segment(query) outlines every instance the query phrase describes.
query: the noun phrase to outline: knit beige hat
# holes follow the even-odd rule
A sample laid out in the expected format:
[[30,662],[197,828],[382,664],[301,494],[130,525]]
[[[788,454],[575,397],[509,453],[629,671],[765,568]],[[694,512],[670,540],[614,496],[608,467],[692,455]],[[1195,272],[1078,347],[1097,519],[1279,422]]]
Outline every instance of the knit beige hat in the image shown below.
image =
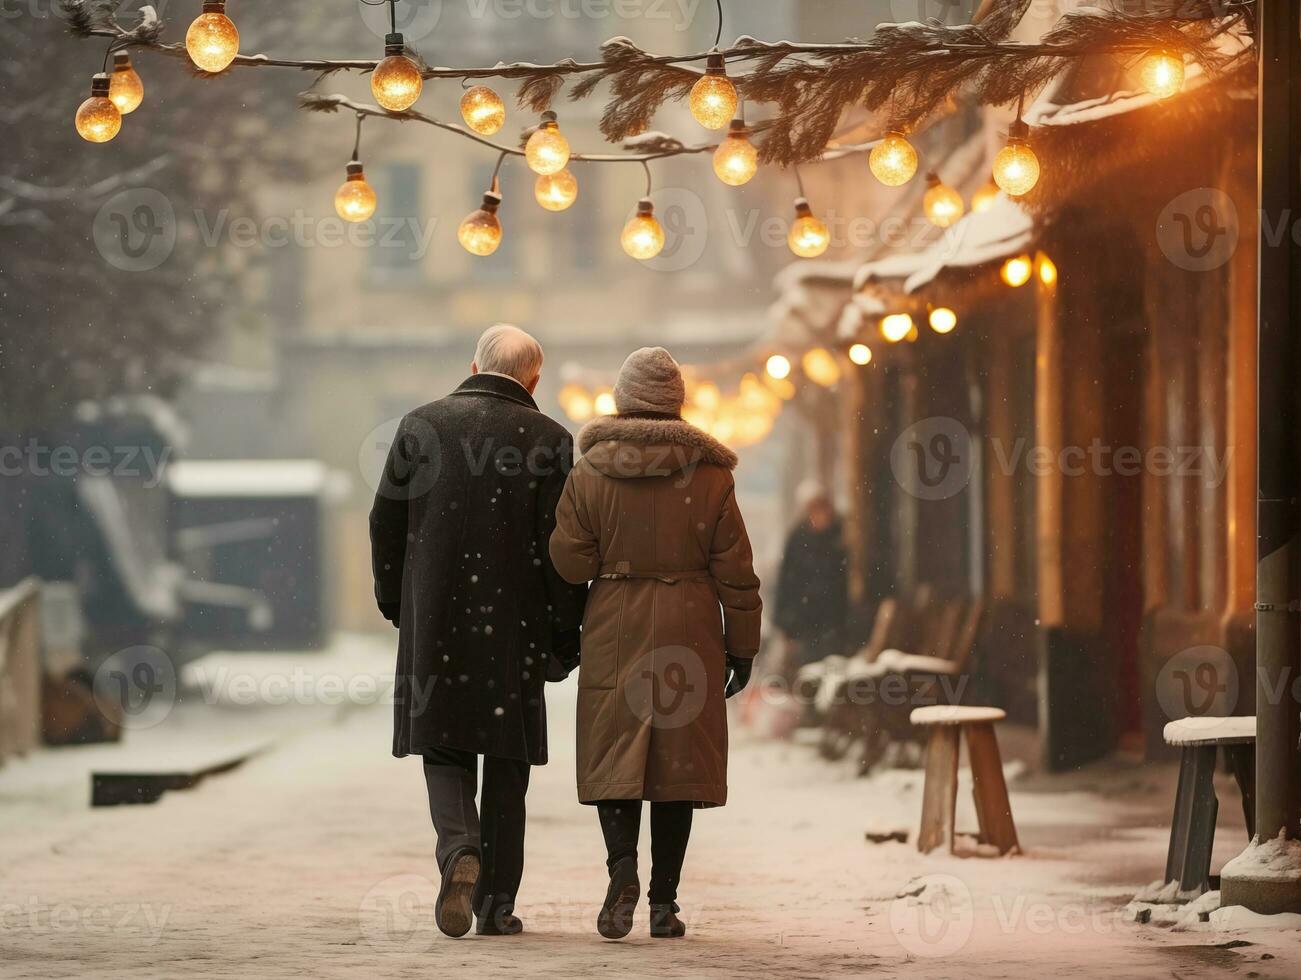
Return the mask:
[[663,347],[644,347],[630,354],[621,367],[613,392],[617,411],[621,414],[649,412],[678,416],[685,400],[685,386],[679,365]]

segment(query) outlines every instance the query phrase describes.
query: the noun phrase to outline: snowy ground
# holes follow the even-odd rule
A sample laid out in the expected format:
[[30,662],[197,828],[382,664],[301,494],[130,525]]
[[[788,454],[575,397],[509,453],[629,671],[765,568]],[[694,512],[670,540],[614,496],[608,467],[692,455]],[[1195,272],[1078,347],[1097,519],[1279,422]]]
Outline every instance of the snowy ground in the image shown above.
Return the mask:
[[[641,915],[629,941],[604,943],[593,929],[604,886],[601,840],[593,812],[575,804],[572,749],[573,687],[550,690],[553,763],[534,772],[529,804],[528,864],[518,910],[528,929],[523,937],[447,939],[435,932],[431,908],[436,875],[419,761],[389,757],[389,707],[315,703],[313,695],[270,710],[225,696],[180,710],[153,734],[132,732],[127,747],[41,753],[0,770],[0,977],[326,977],[498,975],[567,977],[736,975],[917,977],[1190,976],[1294,977],[1301,973],[1301,931],[1276,929],[1223,931],[1208,923],[1187,931],[1134,925],[1122,911],[1137,889],[1161,875],[1173,779],[1171,767],[1112,765],[1072,776],[1023,776],[1012,781],[1013,807],[1026,855],[1003,860],[919,855],[909,844],[868,844],[865,830],[916,829],[922,774],[895,770],[864,781],[817,760],[806,745],[760,742],[735,730],[729,806],[698,814],[680,896],[690,935],[683,941],[650,941]],[[220,748],[269,735],[277,746],[237,770],[148,806],[87,809],[84,771],[112,756],[200,739]],[[388,652],[356,640],[350,653],[316,659],[322,676],[348,669],[367,675]],[[1216,865],[1242,849],[1242,820],[1226,783]],[[285,660],[262,659],[263,674],[284,672]]]

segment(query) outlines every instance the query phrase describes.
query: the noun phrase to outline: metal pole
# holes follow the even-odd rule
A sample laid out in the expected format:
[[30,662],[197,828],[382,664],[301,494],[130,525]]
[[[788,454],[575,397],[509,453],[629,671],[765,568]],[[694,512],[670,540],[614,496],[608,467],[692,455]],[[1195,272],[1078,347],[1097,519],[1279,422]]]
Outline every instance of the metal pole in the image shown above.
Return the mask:
[[[1257,0],[1259,70],[1258,109],[1258,405],[1256,633],[1256,836],[1252,846],[1281,835],[1297,838],[1299,806],[1297,677],[1301,650],[1301,506],[1301,411],[1298,407],[1301,371],[1301,248],[1293,236],[1301,203],[1301,92],[1301,0]],[[1221,905],[1240,905],[1265,914],[1301,910],[1301,866],[1261,874],[1257,861],[1236,859],[1224,867],[1221,878]]]

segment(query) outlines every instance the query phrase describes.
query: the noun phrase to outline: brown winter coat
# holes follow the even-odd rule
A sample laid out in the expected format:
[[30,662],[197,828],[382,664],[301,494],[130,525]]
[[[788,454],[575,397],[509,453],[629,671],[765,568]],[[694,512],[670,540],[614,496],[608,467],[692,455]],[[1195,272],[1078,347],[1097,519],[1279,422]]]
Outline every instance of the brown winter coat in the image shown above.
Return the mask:
[[593,421],[579,435],[582,457],[566,481],[549,550],[558,574],[573,584],[593,580],[584,615],[578,700],[577,767],[579,797],[586,804],[605,799],[688,800],[707,807],[726,803],[727,726],[724,694],[726,654],[752,658],[759,648],[761,605],[750,545],[733,488],[734,453],[682,420],[618,416]]

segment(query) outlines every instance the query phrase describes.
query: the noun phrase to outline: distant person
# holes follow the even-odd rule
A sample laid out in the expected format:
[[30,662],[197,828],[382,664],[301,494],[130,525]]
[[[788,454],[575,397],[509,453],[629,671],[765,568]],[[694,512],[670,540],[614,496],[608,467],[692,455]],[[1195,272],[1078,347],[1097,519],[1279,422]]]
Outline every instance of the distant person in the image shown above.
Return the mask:
[[[544,353],[535,339],[514,327],[499,324],[480,337],[468,377],[450,395],[410,412],[400,423],[370,515],[376,599],[382,613],[400,630],[395,692],[394,756],[422,755],[442,881],[435,914],[438,927],[449,936],[465,935],[475,916],[479,935],[511,935],[524,928],[512,912],[523,869],[526,791],[531,768],[548,760],[543,681],[562,678],[575,664],[586,586],[566,583],[555,572],[547,551],[556,505],[572,463],[572,440],[563,427],[540,412],[532,396],[540,377]],[[478,756],[483,756],[482,814],[475,808]]]
[[785,542],[776,591],[774,623],[786,641],[785,662],[788,679],[792,679],[800,667],[844,651],[847,610],[847,578],[848,558],[844,542],[843,525],[826,490],[817,483],[806,483],[799,488],[800,517]]
[[655,938],[681,937],[686,932],[675,900],[695,809],[726,803],[727,731],[725,700],[746,687],[760,640],[761,601],[749,541],[734,491],[735,453],[679,417],[686,392],[678,365],[664,348],[642,348],[626,358],[613,391],[618,415],[594,420],[579,433],[582,456],[566,483],[549,549],[557,570],[571,583],[593,582],[584,619],[578,692],[577,769],[579,800],[596,806],[605,841],[610,882],[597,924],[601,936],[613,939],[628,935],[640,889],[637,855],[643,801],[650,801],[651,855],[649,932]]

